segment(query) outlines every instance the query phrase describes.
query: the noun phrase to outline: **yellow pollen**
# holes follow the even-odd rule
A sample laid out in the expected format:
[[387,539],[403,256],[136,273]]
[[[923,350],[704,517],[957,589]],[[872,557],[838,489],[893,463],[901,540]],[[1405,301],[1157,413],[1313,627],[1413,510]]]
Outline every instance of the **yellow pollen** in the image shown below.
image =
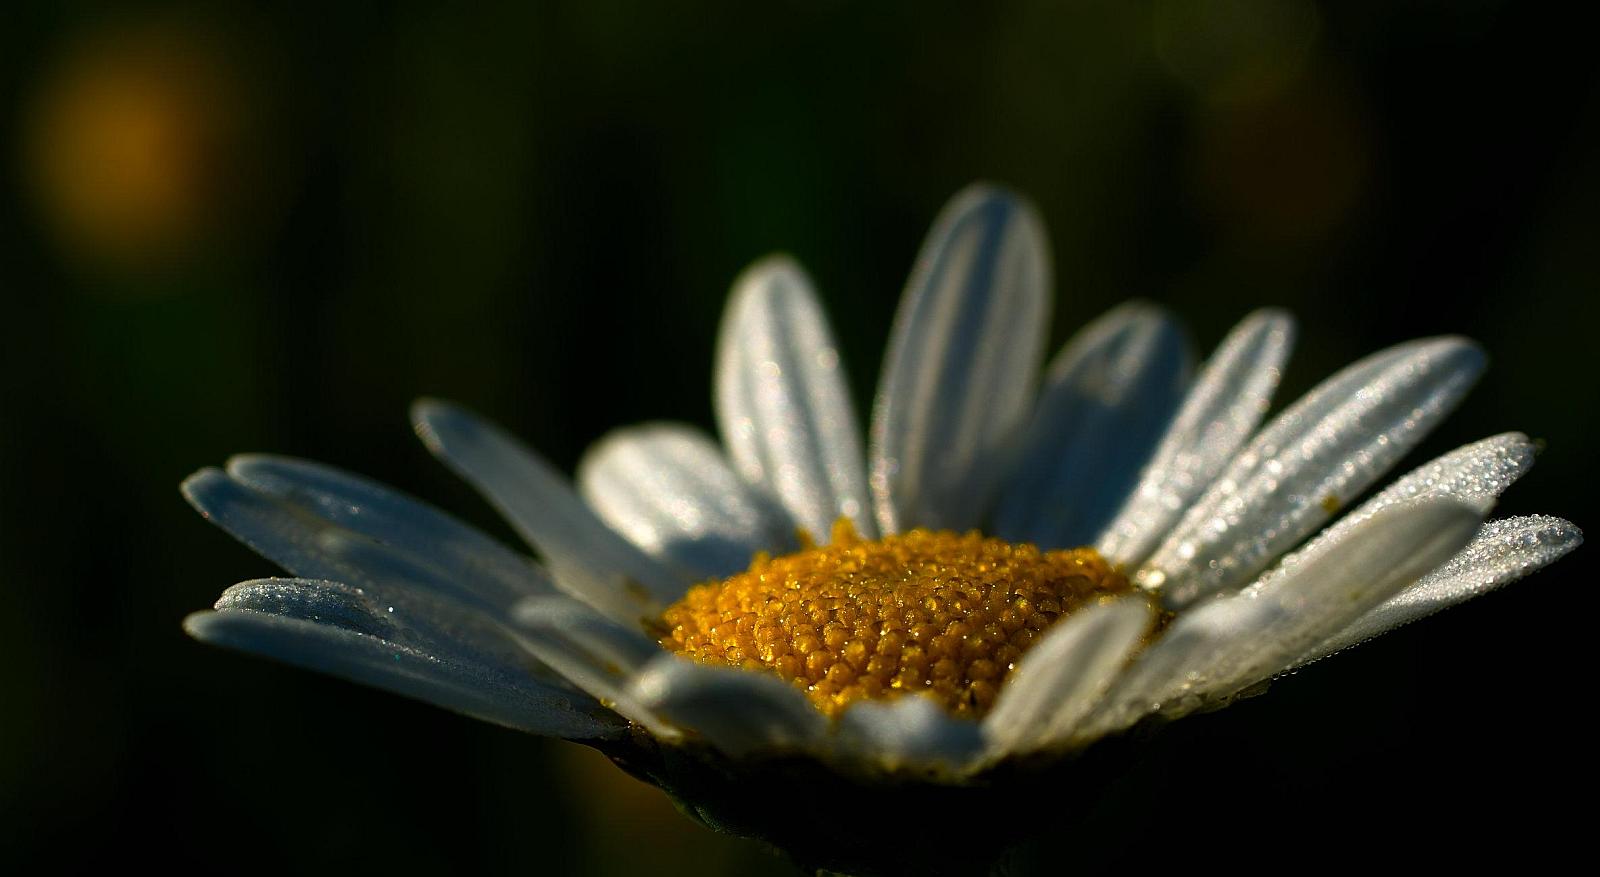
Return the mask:
[[987,712],[1020,656],[1057,620],[1086,603],[1108,600],[1132,590],[1127,580],[1091,548],[1042,552],[1032,544],[1014,544],[970,532],[915,530],[877,540],[862,540],[846,518],[834,525],[832,544],[818,548],[805,539],[801,551],[776,558],[758,554],[748,570],[722,581],[697,585],[663,613],[660,645],[701,662],[774,673],[802,689],[819,709],[832,716],[859,699],[888,699],[915,692],[932,698],[954,715],[975,718]]

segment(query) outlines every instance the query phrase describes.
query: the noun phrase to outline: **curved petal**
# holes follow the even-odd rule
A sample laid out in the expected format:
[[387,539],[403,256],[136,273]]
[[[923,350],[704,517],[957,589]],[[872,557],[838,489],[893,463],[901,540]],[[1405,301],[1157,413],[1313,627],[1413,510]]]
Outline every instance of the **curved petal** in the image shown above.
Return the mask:
[[1101,555],[1131,568],[1143,562],[1169,532],[1192,501],[1214,481],[1264,416],[1293,343],[1294,325],[1290,315],[1276,310],[1261,310],[1251,314],[1235,327],[1207,362],[1125,503],[1097,541]]
[[631,679],[661,652],[649,639],[636,630],[619,624],[570,599],[558,596],[525,600],[514,612],[514,623],[523,634],[526,647],[564,677],[618,713],[642,725],[660,739],[676,739],[678,731],[663,722],[649,706],[640,702],[631,692]]
[[194,638],[219,646],[245,651],[407,696],[491,722],[539,734],[578,740],[616,737],[625,732],[626,724],[582,694],[546,682],[516,663],[473,660],[420,645],[403,620],[393,617],[359,589],[336,583],[289,579],[269,579],[243,583],[225,592],[214,611],[193,613],[183,625]]
[[[258,491],[219,470],[206,468],[183,482],[183,493],[204,516],[266,558],[300,578],[295,581],[321,582],[319,587],[349,590],[384,608],[384,618],[404,626],[406,643],[434,654],[455,656],[474,663],[529,665],[529,673],[552,679],[553,674],[529,660],[529,654],[501,623],[510,605],[491,589],[476,585],[470,574],[444,567],[401,547],[381,542],[320,517],[309,509]],[[258,602],[284,589],[276,580],[263,580],[276,590],[240,584],[223,596],[230,609],[243,594]]]
[[888,701],[859,701],[841,713],[833,730],[836,753],[843,758],[890,770],[923,770],[945,775],[961,773],[975,763],[984,748],[978,723],[951,717],[935,701],[911,694]]
[[872,539],[877,531],[871,515],[860,433],[836,342],[809,279],[798,265],[786,257],[770,257],[751,266],[735,283],[719,335],[714,380],[714,393],[719,429],[741,477],[770,491],[797,524],[821,545],[830,538],[832,525],[840,516],[852,519],[859,534]]
[[[299,577],[340,581],[359,586],[389,590],[402,589],[418,594],[430,594],[489,613],[498,613],[526,594],[514,593],[496,578],[473,574],[477,568],[456,565],[448,553],[425,556],[412,550],[411,543],[385,542],[320,515],[320,508],[297,495],[298,503],[255,488],[219,470],[209,467],[184,480],[181,489],[188,501],[208,519],[263,556]],[[539,571],[530,563],[523,564],[532,581],[538,581]]]
[[214,607],[220,610],[248,609],[331,623],[416,647],[436,656],[459,659],[477,665],[517,668],[546,682],[559,682],[559,678],[539,664],[500,621],[485,613],[424,593],[417,593],[390,584],[364,585],[309,579],[262,579],[243,583],[226,590]]
[[1290,667],[1298,657],[1449,558],[1470,540],[1481,524],[1483,508],[1450,497],[1428,496],[1382,509],[1347,532],[1334,550],[1322,551],[1275,579],[1270,588],[1222,597],[1187,611],[1124,673],[1085,726],[1084,739],[1127,726],[1151,711],[1175,716],[1229,696]]
[[632,694],[640,702],[683,729],[697,731],[706,741],[735,758],[751,752],[814,748],[826,730],[827,720],[797,689],[770,674],[697,664],[671,654],[661,654],[633,681]]
[[613,432],[592,446],[578,466],[578,485],[583,496],[606,523],[650,556],[698,580],[721,578],[746,569],[755,553],[787,544],[773,510],[764,498],[751,492],[729,467],[719,448],[700,431],[680,424],[649,424]]
[[1086,545],[1097,536],[1129,493],[1177,409],[1192,366],[1190,351],[1175,321],[1164,311],[1148,304],[1130,303],[1117,308],[1085,327],[1063,349],[1053,362],[1021,448],[1017,470],[1010,475],[994,515],[994,532],[1007,540],[1031,542],[1046,549]]
[[995,758],[1044,748],[1067,741],[1136,650],[1142,637],[1149,631],[1153,616],[1150,603],[1133,597],[1074,614],[1056,626],[1026,654],[1004,686],[992,712],[983,720],[983,729]]
[[1200,597],[1240,586],[1328,519],[1335,510],[1371,485],[1443,418],[1466,393],[1483,369],[1485,359],[1479,348],[1464,339],[1442,338],[1401,345],[1363,360],[1327,380],[1268,425],[1186,515],[1137,575],[1142,586],[1159,589],[1169,606],[1180,607]]
[[1048,321],[1050,272],[1044,229],[1031,207],[1009,192],[975,185],[958,194],[939,216],[917,259],[897,315],[874,408],[871,447],[871,485],[880,529],[887,534],[911,527],[966,529],[982,521],[1031,403]]
[[1325,550],[1335,550],[1348,532],[1382,509],[1425,496],[1450,496],[1467,503],[1490,504],[1506,489],[1530,469],[1537,450],[1524,434],[1505,433],[1463,446],[1408,473],[1329,527],[1303,547],[1284,557],[1278,565],[1249,586],[1247,592],[1264,588],[1298,564]]
[[1423,578],[1360,617],[1354,623],[1300,657],[1295,663],[1298,667],[1327,656],[1524,577],[1565,556],[1582,543],[1582,532],[1574,525],[1557,517],[1529,516],[1490,521],[1464,550]]
[[464,586],[474,587],[492,605],[507,606],[522,598],[552,591],[548,576],[527,557],[513,551],[482,532],[433,507],[376,482],[324,464],[277,455],[249,454],[232,457],[225,466],[229,476],[249,487],[381,543],[426,558],[450,573]]
[[431,451],[477,489],[539,551],[559,587],[614,619],[630,624],[658,614],[662,606],[678,598],[688,582],[675,572],[645,555],[599,519],[554,468],[503,431],[460,407],[425,399],[414,406],[412,414],[415,430]]

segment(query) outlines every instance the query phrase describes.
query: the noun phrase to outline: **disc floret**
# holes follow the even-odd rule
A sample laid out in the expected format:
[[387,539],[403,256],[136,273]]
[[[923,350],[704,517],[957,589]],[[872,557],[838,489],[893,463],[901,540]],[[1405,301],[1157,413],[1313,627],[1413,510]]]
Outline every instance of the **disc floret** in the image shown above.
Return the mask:
[[1030,543],[1011,543],[977,533],[917,529],[876,540],[861,539],[846,519],[834,526],[831,543],[820,547],[807,540],[800,551],[779,557],[758,555],[747,570],[722,581],[697,585],[662,615],[661,646],[701,662],[773,673],[802,689],[816,706],[831,717],[855,700],[892,698],[914,693],[930,697],[956,716],[977,718],[991,708],[1005,679],[1025,651],[1059,618],[1091,602],[1111,599],[1130,590],[1128,580],[1092,549],[1042,551]]

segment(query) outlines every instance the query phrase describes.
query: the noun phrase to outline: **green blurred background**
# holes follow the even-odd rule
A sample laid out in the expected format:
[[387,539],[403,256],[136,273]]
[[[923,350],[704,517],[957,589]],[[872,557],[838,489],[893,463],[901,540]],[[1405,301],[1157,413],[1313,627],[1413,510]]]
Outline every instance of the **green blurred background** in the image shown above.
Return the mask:
[[[1004,181],[1035,199],[1050,226],[1058,288],[1053,339],[1130,295],[1170,304],[1205,350],[1248,308],[1281,303],[1303,321],[1283,399],[1365,352],[1411,336],[1461,331],[1485,342],[1494,364],[1475,394],[1411,462],[1491,433],[1517,428],[1549,441],[1539,465],[1501,506],[1594,524],[1600,134],[1593,32],[1531,3],[1455,2],[766,3],[488,3],[484,5],[23,3],[0,12],[0,410],[0,837],[6,861],[107,868],[144,860],[182,867],[689,874],[792,873],[754,846],[709,835],[588,751],[485,726],[425,706],[187,641],[178,622],[231,583],[275,571],[188,510],[175,489],[181,477],[238,451],[276,451],[328,461],[400,486],[514,541],[507,528],[410,438],[405,408],[419,394],[456,398],[504,422],[565,468],[607,428],[667,417],[708,426],[711,346],[727,284],[753,258],[786,249],[809,267],[834,318],[860,405],[870,397],[888,324],[915,247],[944,198],[976,177]],[[1262,698],[1175,727],[1152,746],[1094,816],[1029,854],[1062,870],[1220,857],[1294,864],[1296,856],[1366,858],[1381,837],[1393,862],[1472,863],[1495,851],[1531,857],[1586,853],[1584,815],[1553,795],[1590,787],[1592,734],[1578,716],[1588,685],[1593,547],[1531,581],[1302,672]],[[921,842],[959,842],[960,814],[940,813]]]

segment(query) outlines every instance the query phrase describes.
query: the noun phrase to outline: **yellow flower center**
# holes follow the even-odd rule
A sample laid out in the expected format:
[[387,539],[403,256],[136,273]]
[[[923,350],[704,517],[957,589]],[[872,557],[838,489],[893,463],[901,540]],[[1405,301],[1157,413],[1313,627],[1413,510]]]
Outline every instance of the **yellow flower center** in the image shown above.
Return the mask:
[[873,541],[860,539],[846,518],[834,526],[832,542],[775,558],[758,554],[748,570],[722,581],[697,585],[663,613],[660,645],[699,661],[773,673],[803,689],[818,708],[832,716],[855,700],[919,693],[933,698],[955,716],[979,717],[993,705],[1004,678],[1050,625],[1079,606],[1130,591],[1127,579],[1090,548],[1042,552],[1030,543],[1013,544],[973,532],[915,530]]

